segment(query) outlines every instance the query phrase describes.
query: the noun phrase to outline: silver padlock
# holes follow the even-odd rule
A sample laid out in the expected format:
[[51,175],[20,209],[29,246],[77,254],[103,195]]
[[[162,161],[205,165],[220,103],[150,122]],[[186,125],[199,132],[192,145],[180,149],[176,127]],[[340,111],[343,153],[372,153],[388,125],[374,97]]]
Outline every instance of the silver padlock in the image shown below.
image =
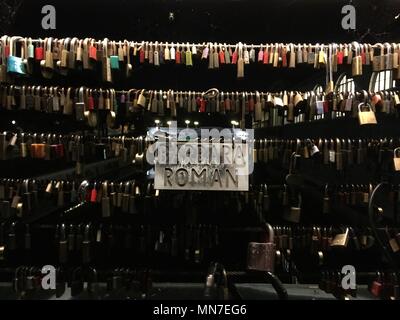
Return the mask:
[[274,272],[275,261],[276,247],[274,241],[274,232],[272,226],[267,223],[265,225],[267,233],[268,238],[268,242],[262,243],[255,242],[251,242],[248,244],[247,267],[250,271],[251,270],[270,272]]

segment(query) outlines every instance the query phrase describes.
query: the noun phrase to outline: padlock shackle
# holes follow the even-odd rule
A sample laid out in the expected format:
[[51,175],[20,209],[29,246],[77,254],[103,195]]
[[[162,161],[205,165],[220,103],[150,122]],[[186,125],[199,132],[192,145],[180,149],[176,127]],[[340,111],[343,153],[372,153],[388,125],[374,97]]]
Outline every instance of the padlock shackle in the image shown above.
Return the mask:
[[363,107],[366,107],[370,109],[367,111],[372,111],[372,108],[370,104],[368,103],[360,103],[358,106],[358,111],[361,112],[368,112],[366,111],[361,111],[362,106]]
[[265,223],[265,227],[267,232],[268,238],[268,243],[274,243],[274,231],[273,227],[268,223]]

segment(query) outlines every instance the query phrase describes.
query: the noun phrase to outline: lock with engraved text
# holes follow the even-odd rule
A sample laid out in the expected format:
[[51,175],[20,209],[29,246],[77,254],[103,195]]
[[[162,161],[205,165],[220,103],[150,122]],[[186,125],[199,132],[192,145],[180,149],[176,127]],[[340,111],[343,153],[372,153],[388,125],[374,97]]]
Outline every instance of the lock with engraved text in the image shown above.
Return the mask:
[[274,232],[272,226],[266,222],[265,226],[267,230],[268,242],[260,243],[255,242],[251,242],[248,244],[247,267],[250,270],[263,271],[270,272],[274,272],[276,248],[274,241]]

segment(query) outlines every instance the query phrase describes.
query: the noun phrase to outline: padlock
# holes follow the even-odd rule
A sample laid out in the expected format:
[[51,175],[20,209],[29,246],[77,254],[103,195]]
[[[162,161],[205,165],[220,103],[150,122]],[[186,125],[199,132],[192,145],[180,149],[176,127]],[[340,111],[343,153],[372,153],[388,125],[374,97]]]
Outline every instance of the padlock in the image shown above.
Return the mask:
[[293,204],[289,207],[291,208],[287,208],[284,213],[284,219],[291,222],[295,223],[299,223],[300,221],[301,212],[302,200],[302,196],[300,192],[299,192],[297,196],[297,204]]
[[122,195],[122,212],[124,213],[128,213],[129,209],[129,190],[130,182],[127,182],[125,185],[125,189],[123,194]]
[[116,205],[119,209],[120,208],[122,207],[122,203],[123,187],[123,183],[121,182],[118,189],[117,196],[117,201]]
[[358,251],[361,249],[361,246],[359,238],[357,235],[357,234],[353,228],[351,226],[349,229],[349,233],[351,236],[352,240],[353,248]]
[[76,226],[76,234],[75,245],[76,251],[80,253],[82,251],[83,235],[82,229],[84,225],[82,224],[80,224]]
[[263,188],[263,199],[262,203],[263,205],[263,212],[268,212],[270,209],[270,197],[268,191],[268,186],[265,184]]
[[330,212],[330,206],[331,206],[330,202],[329,189],[328,184],[326,184],[325,189],[323,200],[323,211],[322,209],[323,214],[329,214]]
[[321,277],[319,282],[319,286],[318,284],[320,290],[325,291],[326,291],[327,281],[327,272],[323,271],[321,273]]
[[91,241],[90,224],[87,224],[85,227],[84,234],[84,238],[82,244],[82,260],[83,264],[87,264],[90,263],[91,259]]
[[370,292],[376,297],[381,297],[383,290],[383,285],[384,287],[382,275],[380,272],[377,272],[377,276],[375,280],[372,283],[370,287]]
[[17,242],[15,230],[15,222],[13,222],[10,227],[10,229],[8,235],[8,242],[7,249],[10,251],[12,251],[17,249]]
[[68,246],[68,250],[69,252],[73,252],[75,249],[75,227],[72,223],[71,225],[70,223],[68,236],[67,238]]
[[93,298],[97,299],[98,297],[99,288],[98,275],[97,270],[94,268],[90,267],[88,271],[87,284],[87,291],[90,295],[93,300]]
[[391,275],[391,279],[392,289],[391,298],[395,300],[399,300],[400,298],[400,285],[398,276],[396,272],[392,272]]
[[139,197],[140,195],[140,190],[138,185],[137,187],[133,181],[131,189],[131,193],[129,197],[129,214],[137,214],[138,212],[136,204],[136,197]]
[[111,278],[108,279],[107,286],[107,290],[110,291],[118,290],[122,288],[123,286],[123,279],[121,271],[121,269],[115,269],[112,274]]
[[71,286],[71,295],[72,297],[76,296],[82,292],[84,288],[84,282],[83,271],[81,267],[77,267],[77,268],[73,270],[71,282],[70,288]]
[[400,149],[400,147],[396,148],[395,148],[393,152],[394,152],[394,159],[393,157],[394,167],[395,171],[400,171],[400,157],[398,156]]
[[274,241],[274,232],[272,226],[267,223],[265,225],[267,233],[268,238],[268,242],[262,243],[250,242],[248,246],[247,263],[247,267],[249,270],[253,270],[269,272],[274,272],[276,248]]
[[106,218],[111,216],[111,212],[110,199],[108,195],[108,185],[107,181],[105,182],[103,182],[102,187],[103,188],[101,201],[102,215],[103,218]]
[[334,271],[334,285],[333,292],[332,292],[335,297],[343,297],[345,293],[342,284],[342,274],[340,271],[336,271],[335,273]]
[[64,272],[61,267],[58,267],[56,270],[56,298],[60,298],[64,293],[66,289],[65,273]]
[[22,292],[24,289],[24,281],[23,276],[25,272],[26,267],[24,266],[21,266],[17,267],[14,274],[13,283],[13,288],[14,292],[18,294]]
[[349,238],[349,228],[346,228],[345,232],[343,233],[337,234],[332,241],[331,246],[332,247],[347,247],[348,242]]
[[[358,116],[360,125],[373,124],[377,124],[377,122],[375,114],[372,109],[372,107],[368,104],[367,104],[362,103],[358,105]],[[362,108],[366,108],[369,110],[365,111],[362,111]]]
[[288,185],[284,184],[284,189],[282,193],[282,206],[285,207],[289,205],[289,195],[287,190],[287,186]]
[[59,231],[59,260],[60,264],[64,264],[67,262],[68,256],[68,244],[66,234],[66,229],[65,224],[62,224]]
[[33,267],[29,268],[28,267],[25,278],[25,282],[24,289],[27,291],[32,291],[36,289],[34,275],[35,268]]

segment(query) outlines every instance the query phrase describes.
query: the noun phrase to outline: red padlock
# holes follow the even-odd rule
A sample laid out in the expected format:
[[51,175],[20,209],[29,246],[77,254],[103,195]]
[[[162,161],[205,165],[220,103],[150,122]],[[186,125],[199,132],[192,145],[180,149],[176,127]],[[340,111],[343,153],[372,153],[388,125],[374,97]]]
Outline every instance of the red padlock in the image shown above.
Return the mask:
[[267,47],[264,52],[263,59],[263,64],[268,64],[269,62],[269,52]]
[[144,48],[141,48],[139,54],[139,59],[140,63],[144,63],[145,61],[145,53]]
[[383,281],[382,276],[380,272],[377,272],[377,277],[372,283],[370,288],[370,292],[376,297],[380,297],[382,293],[383,289]]
[[95,47],[93,42],[92,42],[89,48],[89,57],[90,59],[97,60],[97,51],[96,47]]
[[343,51],[338,51],[337,54],[337,63],[338,65],[342,65],[343,63],[344,55]]
[[225,54],[223,50],[221,49],[220,48],[219,55],[219,60],[220,64],[225,64]]
[[35,60],[38,61],[44,60],[44,51],[43,44],[41,40],[39,40],[39,43],[37,47],[35,47]]
[[238,56],[237,50],[235,50],[232,55],[232,58],[231,63],[233,64],[237,64]]
[[95,182],[92,191],[91,189],[90,196],[90,202],[95,203],[97,199],[97,193],[96,184]]
[[175,60],[176,64],[181,64],[181,51],[177,50],[175,54]]

